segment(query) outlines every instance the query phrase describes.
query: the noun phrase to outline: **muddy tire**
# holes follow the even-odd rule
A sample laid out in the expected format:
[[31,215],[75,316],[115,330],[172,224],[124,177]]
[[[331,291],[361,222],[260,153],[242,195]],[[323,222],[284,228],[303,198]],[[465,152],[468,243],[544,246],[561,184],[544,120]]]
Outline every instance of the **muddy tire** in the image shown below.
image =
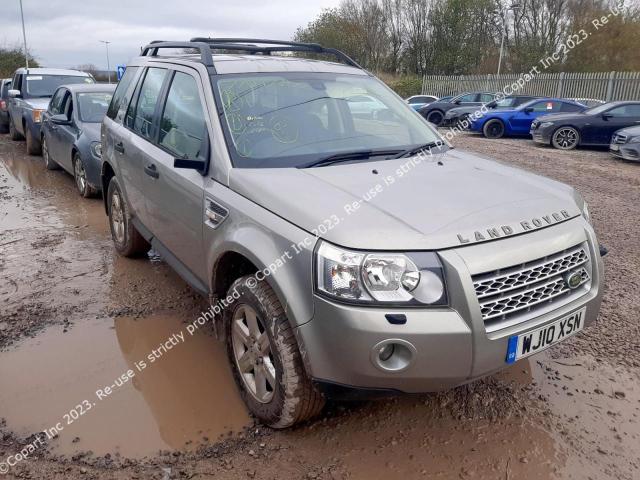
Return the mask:
[[11,140],[18,141],[23,140],[24,138],[15,128],[13,121],[14,120],[10,118],[9,125],[9,132]]
[[81,196],[85,198],[89,198],[93,196],[97,193],[95,188],[91,187],[87,180],[86,171],[84,164],[79,154],[75,153],[72,161],[73,165],[74,179],[76,183],[76,186]]
[[121,255],[127,257],[133,257],[148,252],[150,245],[142,236],[131,222],[131,218],[129,210],[115,175],[110,181],[107,193],[107,203],[109,222],[112,237],[116,251]]
[[505,132],[505,127],[504,123],[500,120],[496,119],[492,119],[486,123],[483,127],[483,133],[486,138],[494,139],[498,139],[503,137]]
[[226,346],[234,377],[245,403],[252,414],[262,423],[272,428],[283,429],[311,418],[320,413],[325,403],[325,399],[306,374],[294,332],[275,293],[265,281],[256,282],[254,276],[247,276],[234,281],[229,290],[229,294],[237,298],[223,313]]
[[35,156],[41,155],[42,151],[41,143],[39,139],[34,137],[33,133],[29,129],[25,128],[26,142],[27,153],[30,155]]
[[579,145],[580,141],[580,134],[575,128],[567,126],[558,128],[553,134],[551,141],[552,146],[557,149],[564,150],[570,150],[574,149]]
[[48,146],[48,143],[45,136],[43,135],[41,143],[42,147],[42,155],[46,170],[56,170],[60,168],[59,166],[51,157]]

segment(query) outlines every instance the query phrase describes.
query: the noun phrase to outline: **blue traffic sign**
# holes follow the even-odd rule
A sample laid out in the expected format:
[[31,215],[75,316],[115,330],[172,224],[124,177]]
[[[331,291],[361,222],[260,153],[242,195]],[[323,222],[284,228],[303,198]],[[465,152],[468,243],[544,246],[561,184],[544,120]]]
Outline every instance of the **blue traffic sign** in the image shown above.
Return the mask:
[[116,69],[118,82],[122,77],[126,69],[126,66],[124,65],[117,65]]

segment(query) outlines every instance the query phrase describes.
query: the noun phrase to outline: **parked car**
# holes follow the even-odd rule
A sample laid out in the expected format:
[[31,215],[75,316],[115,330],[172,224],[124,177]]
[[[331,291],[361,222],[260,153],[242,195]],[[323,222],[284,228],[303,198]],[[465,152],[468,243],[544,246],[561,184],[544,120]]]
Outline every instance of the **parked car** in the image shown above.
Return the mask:
[[601,105],[606,103],[605,101],[597,99],[583,98],[570,98],[567,100],[571,100],[584,105],[590,108]]
[[428,121],[439,127],[446,116],[444,115],[450,110],[457,107],[469,107],[480,106],[495,99],[496,95],[492,93],[482,92],[476,92],[472,93],[463,93],[445,101],[440,100],[419,109],[419,113]]
[[532,123],[537,117],[555,112],[581,112],[585,110],[586,106],[567,100],[550,98],[532,100],[523,104],[516,108],[500,110],[493,110],[483,115],[470,123],[469,130],[473,132],[481,133],[488,138],[500,138],[504,136],[528,136],[530,132]]
[[52,170],[61,167],[69,173],[73,175],[79,192],[84,198],[89,197],[101,191],[101,157],[100,128],[115,89],[115,85],[99,84],[77,84],[61,86],[56,90],[48,107],[42,116],[41,142],[43,159],[47,169]]
[[20,140],[26,137],[27,151],[30,155],[37,155],[41,153],[41,115],[47,108],[52,95],[61,84],[94,83],[95,81],[91,75],[80,71],[43,68],[31,68],[27,71],[24,67],[15,71],[12,83],[12,87],[8,93],[9,97],[10,135],[12,140]]
[[620,101],[609,103],[588,109],[581,113],[574,113],[551,115],[546,115],[536,120],[531,126],[531,133],[535,142],[550,145],[558,149],[569,150],[581,146],[609,146],[614,133],[618,130],[640,124],[640,102],[634,101]]
[[640,161],[640,126],[636,126],[617,131],[613,136],[610,146],[610,151],[613,156],[626,160],[633,161]]
[[413,109],[417,111],[422,107],[428,104],[438,101],[438,97],[427,95],[415,95],[406,99],[406,101]]
[[[468,120],[469,116],[477,112],[480,114],[482,106],[473,106],[457,107],[450,110],[446,113],[441,126],[447,126],[458,125]],[[497,110],[512,109],[520,105],[529,101],[540,97],[520,95],[516,96],[509,96],[505,97],[500,100],[493,100],[485,105],[487,109],[492,110],[496,109]]]
[[[211,309],[188,325],[194,330],[210,321],[225,342],[235,380],[251,413],[271,428],[285,428],[319,413],[326,399],[358,391],[361,395],[442,390],[481,378],[575,334],[596,320],[603,291],[603,263],[584,199],[571,187],[450,147],[434,127],[419,117],[381,82],[341,52],[311,44],[248,39],[197,39],[190,43],[163,42],[150,44],[129,65],[115,92],[102,127],[102,178],[105,203],[115,249],[123,256],[141,254],[152,246],[194,289],[211,299]],[[343,101],[356,93],[373,97],[390,110],[383,120],[357,118]],[[286,50],[335,55],[343,64],[274,54]],[[195,49],[198,55],[158,56],[163,48]],[[439,161],[428,161],[431,150]]]
[[0,79],[0,133],[7,133],[9,130],[9,125],[8,100],[8,92],[11,87],[11,79],[7,78],[8,79]]
[[383,103],[369,95],[358,94],[346,98],[347,104],[352,114],[355,116],[363,118],[374,118],[381,112],[382,112],[388,108]]

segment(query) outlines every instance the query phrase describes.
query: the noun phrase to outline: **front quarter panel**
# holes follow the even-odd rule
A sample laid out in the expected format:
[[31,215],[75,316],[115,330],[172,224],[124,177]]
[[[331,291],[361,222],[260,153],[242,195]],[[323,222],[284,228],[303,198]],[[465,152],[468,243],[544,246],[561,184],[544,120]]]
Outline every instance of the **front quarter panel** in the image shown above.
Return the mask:
[[214,280],[213,273],[218,261],[225,252],[239,253],[247,258],[260,270],[267,269],[259,275],[259,279],[265,278],[276,293],[292,325],[299,326],[309,321],[313,315],[313,288],[312,273],[313,251],[316,241],[315,237],[221,184],[212,180],[205,192],[205,203],[209,199],[214,200],[229,211],[229,215],[218,228],[214,229],[210,225],[204,224],[204,240],[210,277],[209,290],[214,291]]

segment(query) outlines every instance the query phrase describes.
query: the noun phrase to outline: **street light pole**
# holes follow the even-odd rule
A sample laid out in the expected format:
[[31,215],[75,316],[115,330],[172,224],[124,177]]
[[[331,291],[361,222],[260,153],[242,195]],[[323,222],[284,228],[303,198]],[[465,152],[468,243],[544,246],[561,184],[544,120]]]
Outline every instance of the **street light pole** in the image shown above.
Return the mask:
[[105,44],[106,48],[107,63],[108,73],[108,83],[111,84],[111,73],[109,55],[109,47],[110,41],[106,41],[100,40],[100,42]]
[[498,66],[497,75],[498,76],[500,75],[503,56],[505,39],[507,26],[507,18],[509,11],[514,11],[520,6],[517,4],[513,4],[504,10],[503,19],[502,32],[500,49]]
[[23,44],[25,60],[25,64],[28,73],[29,67],[28,54],[26,38],[26,34],[24,20],[23,8],[22,4],[22,0],[19,0],[21,17],[22,26],[23,40]]

